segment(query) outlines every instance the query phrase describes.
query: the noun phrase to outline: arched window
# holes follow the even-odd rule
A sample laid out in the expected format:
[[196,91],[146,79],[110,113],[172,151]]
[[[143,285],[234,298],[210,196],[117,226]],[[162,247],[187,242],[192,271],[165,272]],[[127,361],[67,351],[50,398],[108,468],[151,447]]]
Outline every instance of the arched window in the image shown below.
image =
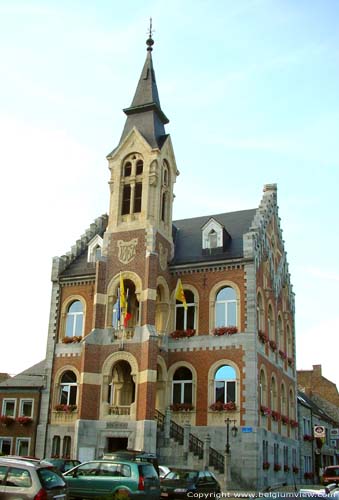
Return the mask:
[[186,367],[179,367],[175,372],[173,377],[172,388],[172,404],[192,404],[193,385],[192,380],[192,373],[190,369]]
[[76,405],[77,399],[77,382],[75,373],[69,370],[62,374],[60,381],[60,396],[59,400],[60,404],[71,405]]
[[237,326],[237,307],[236,294],[234,289],[228,286],[223,288],[218,292],[216,297],[215,312],[215,327],[230,326]]
[[228,365],[223,365],[216,371],[214,379],[215,393],[215,402],[219,402],[225,403],[232,402],[236,403],[236,373],[234,368]]
[[161,213],[161,220],[165,222],[166,218],[167,206],[167,194],[165,191],[162,195]]
[[281,413],[286,416],[287,416],[288,412],[287,405],[287,398],[286,389],[284,383],[282,383],[281,386]]
[[260,372],[260,404],[264,406],[267,406],[267,386],[266,375],[263,369]]
[[263,332],[264,332],[265,328],[264,323],[264,312],[263,301],[261,293],[259,292],[257,295],[257,329]]
[[131,176],[132,168],[132,164],[129,162],[127,162],[124,166],[124,177],[127,177]]
[[287,324],[286,328],[287,346],[287,355],[288,357],[292,357],[293,352],[292,351],[292,339],[291,332],[289,324]]
[[68,309],[66,317],[66,323],[65,336],[68,337],[78,336],[82,336],[83,332],[83,306],[81,301],[77,300],[72,302]]
[[269,340],[274,340],[275,342],[275,330],[274,319],[273,310],[271,304],[270,304],[268,308],[268,332]]
[[277,324],[277,333],[279,344],[280,350],[282,350],[285,352],[284,334],[282,320],[281,316],[279,314]]
[[138,160],[136,163],[136,175],[141,175],[143,172],[143,162],[142,160]]
[[188,290],[184,290],[187,305],[187,309],[184,308],[183,303],[177,300],[176,303],[176,330],[180,330],[195,329],[195,314],[196,306],[194,300],[194,295],[192,291]]
[[273,411],[277,411],[278,409],[277,389],[276,381],[274,375],[271,379],[271,389],[270,393],[271,399],[271,410]]

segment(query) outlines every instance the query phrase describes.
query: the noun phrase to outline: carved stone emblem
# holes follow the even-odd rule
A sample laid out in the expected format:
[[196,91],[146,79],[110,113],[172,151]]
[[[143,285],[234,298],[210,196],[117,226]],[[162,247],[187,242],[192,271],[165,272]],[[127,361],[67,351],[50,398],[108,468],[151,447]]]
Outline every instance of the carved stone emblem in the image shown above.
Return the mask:
[[168,260],[168,249],[163,247],[162,243],[159,243],[159,260],[161,269],[164,270],[166,269]]
[[138,241],[137,237],[129,241],[127,242],[126,242],[122,240],[118,240],[117,244],[118,248],[118,258],[121,263],[126,264],[130,263],[135,257],[136,253],[136,248]]

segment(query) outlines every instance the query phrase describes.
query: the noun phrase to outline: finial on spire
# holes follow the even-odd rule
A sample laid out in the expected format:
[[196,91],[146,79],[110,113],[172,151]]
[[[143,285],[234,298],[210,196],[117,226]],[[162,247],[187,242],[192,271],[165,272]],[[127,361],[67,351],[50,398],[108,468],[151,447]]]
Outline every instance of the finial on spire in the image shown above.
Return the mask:
[[147,47],[147,51],[151,51],[153,50],[152,47],[154,45],[154,41],[152,37],[153,33],[152,24],[152,19],[150,16],[150,21],[149,30],[148,35],[149,33],[149,37],[146,42]]

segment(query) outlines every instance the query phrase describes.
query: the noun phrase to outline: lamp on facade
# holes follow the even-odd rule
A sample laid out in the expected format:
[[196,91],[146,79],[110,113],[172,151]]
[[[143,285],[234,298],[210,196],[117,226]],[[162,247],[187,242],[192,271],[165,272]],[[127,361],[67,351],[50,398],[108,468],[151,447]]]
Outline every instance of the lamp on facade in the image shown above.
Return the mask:
[[228,418],[225,420],[226,426],[226,442],[225,453],[228,454],[230,453],[230,447],[229,436],[230,426],[233,422],[233,426],[231,428],[232,436],[235,437],[236,437],[238,430],[238,429],[236,426],[236,420],[233,420]]

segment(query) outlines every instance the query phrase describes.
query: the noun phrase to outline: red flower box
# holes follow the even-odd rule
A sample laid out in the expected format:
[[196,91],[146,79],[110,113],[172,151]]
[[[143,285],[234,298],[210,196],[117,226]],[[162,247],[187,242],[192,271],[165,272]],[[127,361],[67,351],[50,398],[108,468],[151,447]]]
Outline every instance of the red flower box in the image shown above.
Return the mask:
[[172,411],[192,411],[194,407],[193,406],[192,404],[186,403],[176,403],[169,406]]
[[2,424],[6,426],[9,425],[13,424],[15,420],[13,417],[5,415],[1,415],[0,418],[1,425]]
[[236,410],[236,405],[235,403],[231,401],[227,403],[223,403],[220,401],[218,401],[214,403],[208,407],[213,411],[232,411]]
[[306,441],[313,441],[313,436],[308,434],[306,434],[303,436],[303,440]]
[[261,330],[259,330],[258,333],[259,340],[264,344],[268,342],[269,340],[268,336]]
[[279,463],[275,463],[274,466],[274,471],[276,471],[276,472],[281,470],[281,465]]
[[284,425],[288,425],[290,422],[289,418],[287,416],[283,415],[281,416],[281,420]]
[[218,327],[213,329],[213,334],[217,336],[228,335],[232,335],[238,332],[238,330],[236,326],[226,326],[222,327]]
[[175,339],[191,337],[195,335],[196,331],[193,329],[188,329],[186,330],[177,330],[171,333],[170,336]]
[[268,470],[270,467],[270,463],[268,462],[263,462],[263,470]]
[[274,340],[270,340],[269,343],[269,345],[272,351],[276,351],[277,349],[277,344]]
[[280,350],[279,349],[279,354],[281,358],[281,359],[285,360],[287,357],[287,355],[284,351]]
[[25,416],[21,416],[16,418],[16,422],[22,425],[26,425],[32,422],[33,421],[31,417]]
[[58,411],[63,412],[70,413],[76,410],[77,409],[77,405],[76,405],[59,404],[55,405],[55,410]]
[[260,411],[263,417],[264,416],[269,416],[271,415],[271,411],[270,408],[266,407],[262,405],[260,407]]
[[280,421],[281,419],[281,414],[277,411],[272,411],[271,413],[272,419],[276,421]]
[[293,428],[297,428],[299,424],[298,423],[296,420],[290,419],[290,426]]

